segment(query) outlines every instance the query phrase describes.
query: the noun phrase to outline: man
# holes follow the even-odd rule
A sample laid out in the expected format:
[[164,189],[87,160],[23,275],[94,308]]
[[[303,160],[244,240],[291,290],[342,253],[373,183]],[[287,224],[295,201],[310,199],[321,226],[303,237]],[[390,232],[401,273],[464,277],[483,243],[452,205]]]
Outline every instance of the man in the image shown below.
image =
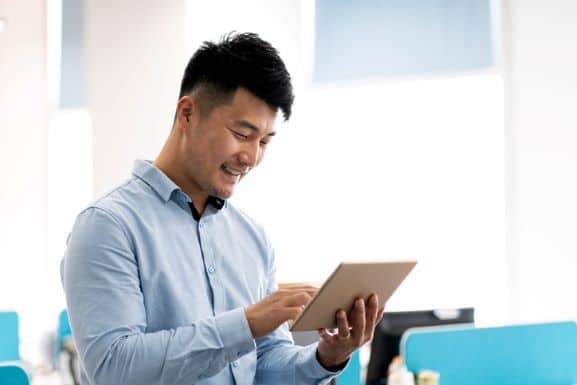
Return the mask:
[[239,181],[262,160],[265,151],[275,132],[274,124],[279,108],[287,120],[290,116],[293,97],[290,77],[276,50],[254,34],[227,35],[219,44],[206,43],[193,55],[185,71],[172,129],[162,150],[154,162],[137,161],[129,180],[92,204],[79,215],[70,236],[61,269],[73,333],[80,357],[83,385],[208,384],[319,384],[327,382],[345,366],[352,352],[371,338],[375,323],[382,312],[378,310],[378,299],[374,295],[365,303],[359,299],[348,318],[344,311],[337,312],[338,332],[320,331],[320,342],[306,347],[294,346],[285,321],[296,318],[315,292],[315,288],[304,285],[277,291],[273,250],[261,227],[227,201]]

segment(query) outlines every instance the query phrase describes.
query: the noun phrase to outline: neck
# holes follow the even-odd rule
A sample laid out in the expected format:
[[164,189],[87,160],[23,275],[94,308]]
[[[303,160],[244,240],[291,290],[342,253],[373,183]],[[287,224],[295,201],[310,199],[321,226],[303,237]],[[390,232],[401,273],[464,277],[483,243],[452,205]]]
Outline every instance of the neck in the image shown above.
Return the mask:
[[174,137],[174,131],[169,137],[163,147],[153,164],[172,180],[179,188],[189,196],[200,215],[202,215],[207,203],[208,195],[192,180],[186,177],[187,173],[183,165],[186,164],[180,160],[177,143]]

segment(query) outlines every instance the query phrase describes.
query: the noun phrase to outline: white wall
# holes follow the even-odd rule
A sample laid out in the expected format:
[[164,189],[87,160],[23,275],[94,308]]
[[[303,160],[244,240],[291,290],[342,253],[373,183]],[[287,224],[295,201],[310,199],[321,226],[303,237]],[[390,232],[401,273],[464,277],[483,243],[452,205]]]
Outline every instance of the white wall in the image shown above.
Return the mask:
[[187,45],[188,51],[194,52],[204,40],[216,41],[224,34],[232,31],[257,33],[264,39],[270,42],[280,53],[293,79],[298,83],[302,80],[305,70],[302,61],[308,58],[313,52],[302,51],[303,35],[303,22],[309,20],[301,20],[307,17],[310,9],[314,9],[314,2],[306,0],[278,0],[273,2],[262,0],[246,0],[242,1],[216,0],[208,2],[201,2],[190,0],[187,3],[187,34],[189,38]]
[[0,310],[18,310],[21,319],[22,355],[36,348],[30,345],[31,339],[35,343],[45,306],[39,299],[42,295],[46,278],[42,273],[47,266],[46,248],[47,192],[47,153],[46,148],[47,126],[46,75],[46,48],[45,11],[44,0],[0,0],[0,16],[6,20],[5,30],[0,33],[0,252]]
[[[272,4],[261,0],[237,3],[222,0],[200,5],[190,1],[189,15],[205,15],[210,22],[191,24],[194,50],[203,39],[214,39],[227,30],[253,31],[272,42],[279,50],[296,82],[296,96],[293,119],[279,129],[262,165],[239,186],[232,200],[266,226],[277,252],[279,279],[285,281],[322,281],[341,260],[418,258],[421,264],[389,305],[389,310],[463,306],[476,306],[481,321],[489,324],[508,320],[504,222],[504,192],[502,83],[497,71],[440,78],[380,80],[332,85],[316,85],[309,83],[314,35],[314,2],[286,0]],[[218,14],[225,7],[231,12]]]
[[185,22],[195,23],[194,19],[186,21],[185,0],[156,0],[143,2],[136,0],[117,1],[111,0],[86,0],[85,8],[86,26],[86,55],[87,105],[92,119],[94,166],[94,188],[97,196],[130,176],[134,158],[154,158],[171,128],[175,104],[178,97],[179,83],[187,57],[186,49]]
[[389,303],[389,310],[405,310],[441,307],[476,306],[480,322],[499,323],[508,320],[504,224],[504,208],[502,82],[496,72],[434,79],[405,79],[319,87],[299,95],[292,126],[280,128],[263,164],[242,183],[235,198],[248,211],[265,223],[277,249],[280,278],[284,280],[322,280],[342,260],[391,259],[419,259],[419,264],[402,288]]
[[508,193],[510,209],[509,218],[509,250],[513,271],[511,279],[514,296],[513,309],[517,320],[534,320],[568,318],[577,318],[577,302],[573,299],[577,289],[577,158],[577,9],[577,2],[570,0],[509,0],[504,2],[505,15],[504,32],[508,39],[505,50],[508,122]]
[[[283,280],[323,280],[340,259],[399,258],[419,258],[422,266],[392,308],[415,308],[472,305],[479,307],[485,320],[506,319],[506,294],[503,219],[503,145],[499,79],[495,73],[425,81],[376,82],[340,87],[312,87],[309,81],[314,34],[314,3],[300,0],[231,2],[223,0],[202,3],[194,1],[170,2],[170,6],[158,0],[140,8],[140,3],[87,0],[87,47],[88,107],[92,115],[95,191],[97,195],[128,177],[134,157],[154,158],[170,129],[181,75],[189,56],[203,40],[214,40],[230,30],[257,32],[279,49],[295,81],[297,97],[292,121],[281,127],[264,165],[240,186],[234,201],[266,226],[275,244],[279,259],[279,278]],[[352,203],[366,195],[376,197],[370,208]],[[487,275],[494,284],[485,290]],[[313,204],[317,194],[325,204]],[[339,157],[351,150],[353,158]]]

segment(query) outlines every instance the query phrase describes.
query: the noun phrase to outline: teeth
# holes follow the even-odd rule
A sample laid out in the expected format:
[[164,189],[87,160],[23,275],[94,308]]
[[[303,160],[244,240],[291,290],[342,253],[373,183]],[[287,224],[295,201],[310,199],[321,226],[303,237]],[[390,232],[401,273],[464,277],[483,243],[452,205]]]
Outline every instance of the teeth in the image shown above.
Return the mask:
[[231,174],[235,176],[239,176],[243,173],[241,171],[237,171],[229,168],[226,166],[224,166],[225,171],[226,171]]

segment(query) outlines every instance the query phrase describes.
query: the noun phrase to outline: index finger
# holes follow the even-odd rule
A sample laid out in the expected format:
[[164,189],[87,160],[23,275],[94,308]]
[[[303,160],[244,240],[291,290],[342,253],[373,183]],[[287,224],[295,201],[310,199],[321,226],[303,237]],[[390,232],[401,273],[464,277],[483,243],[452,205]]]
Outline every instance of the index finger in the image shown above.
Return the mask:
[[307,305],[310,301],[312,297],[306,293],[304,292],[298,292],[284,297],[284,304],[287,306],[293,307],[298,306],[303,307]]
[[279,284],[279,290],[291,292],[306,292],[311,295],[314,296],[318,292],[319,288],[319,287],[311,284],[301,283],[291,283],[287,284]]

